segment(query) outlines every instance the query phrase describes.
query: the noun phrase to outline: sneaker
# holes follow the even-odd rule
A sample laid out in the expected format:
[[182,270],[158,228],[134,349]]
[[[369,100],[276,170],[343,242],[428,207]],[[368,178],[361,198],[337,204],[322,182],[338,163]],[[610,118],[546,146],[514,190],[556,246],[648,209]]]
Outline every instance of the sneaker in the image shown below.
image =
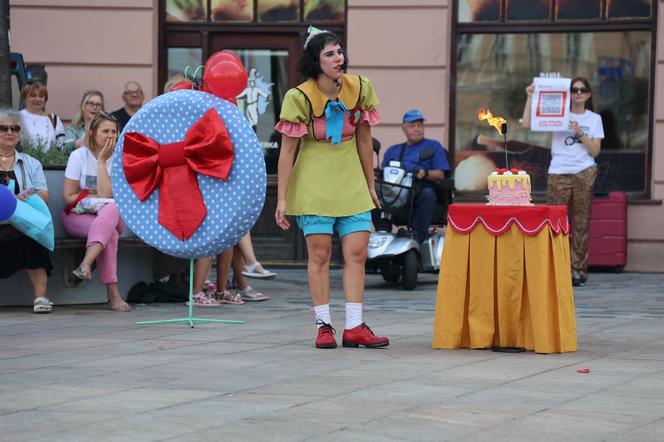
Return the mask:
[[322,324],[319,328],[318,326],[317,337],[315,343],[316,348],[336,348],[337,344],[334,335],[336,331],[331,325],[323,322],[319,320],[317,324]]
[[252,287],[248,286],[244,289],[240,290],[237,292],[241,297],[242,300],[247,301],[264,301],[269,299],[269,296],[263,294],[254,290]]
[[572,283],[573,287],[584,286],[588,278],[581,276],[580,272],[573,270],[572,273]]
[[358,326],[351,329],[345,329],[343,335],[342,343],[343,347],[359,347],[360,345],[371,348],[383,347],[389,345],[389,339],[386,337],[374,335],[373,331],[365,324],[363,323]]
[[271,279],[275,278],[277,274],[269,271],[263,268],[259,261],[252,264],[248,264],[244,266],[244,271],[241,273],[246,277],[250,278],[265,279]]

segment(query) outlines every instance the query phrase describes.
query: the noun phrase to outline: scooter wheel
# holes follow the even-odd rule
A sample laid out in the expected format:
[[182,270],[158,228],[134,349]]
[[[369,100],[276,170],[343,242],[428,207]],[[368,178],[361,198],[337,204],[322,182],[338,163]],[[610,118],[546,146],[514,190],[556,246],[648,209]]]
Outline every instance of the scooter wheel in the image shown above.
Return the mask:
[[418,273],[418,263],[417,254],[415,250],[410,250],[403,255],[402,275],[402,285],[405,290],[414,290],[417,285]]
[[401,275],[399,273],[391,272],[384,272],[383,271],[382,276],[385,282],[392,283],[397,283],[399,280]]

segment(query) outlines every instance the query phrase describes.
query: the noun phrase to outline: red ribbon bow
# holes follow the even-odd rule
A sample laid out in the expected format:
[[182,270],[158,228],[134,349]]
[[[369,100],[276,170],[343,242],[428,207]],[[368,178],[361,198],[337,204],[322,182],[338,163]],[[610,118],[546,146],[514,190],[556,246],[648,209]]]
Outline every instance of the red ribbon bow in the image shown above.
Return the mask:
[[149,137],[137,132],[129,132],[125,135],[123,159],[123,165],[126,179],[138,197],[142,201],[149,197],[155,189],[159,186],[159,223],[181,240],[189,239],[197,229],[207,213],[197,180],[196,173],[226,180],[230,171],[234,156],[233,146],[225,126],[215,109],[210,109],[189,129],[182,142],[161,145]]

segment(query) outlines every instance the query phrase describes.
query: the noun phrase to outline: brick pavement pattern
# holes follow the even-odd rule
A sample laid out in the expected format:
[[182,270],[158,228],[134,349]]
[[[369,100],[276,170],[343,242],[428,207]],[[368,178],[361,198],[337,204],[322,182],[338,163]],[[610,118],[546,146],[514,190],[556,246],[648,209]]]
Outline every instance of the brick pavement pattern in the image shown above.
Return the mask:
[[[391,337],[388,349],[314,349],[314,320],[310,315],[305,271],[280,269],[278,280],[255,282],[256,288],[273,296],[267,302],[199,309],[195,316],[246,320],[244,325],[217,324],[199,325],[193,329],[181,324],[138,326],[134,321],[176,318],[186,315],[184,306],[173,304],[138,305],[132,314],[111,313],[103,306],[56,306],[53,315],[33,315],[28,308],[0,308],[0,439],[10,441],[116,441],[206,440],[280,441],[494,441],[573,440],[664,441],[664,276],[660,274],[590,274],[588,286],[575,289],[579,344],[579,352],[559,355],[493,353],[487,350],[432,351],[431,342],[436,276],[426,274],[415,292],[407,292],[382,282],[380,276],[368,275],[365,319],[376,332]],[[340,271],[332,270],[332,318],[340,340],[344,324]],[[576,373],[579,368],[590,368],[589,374]]]

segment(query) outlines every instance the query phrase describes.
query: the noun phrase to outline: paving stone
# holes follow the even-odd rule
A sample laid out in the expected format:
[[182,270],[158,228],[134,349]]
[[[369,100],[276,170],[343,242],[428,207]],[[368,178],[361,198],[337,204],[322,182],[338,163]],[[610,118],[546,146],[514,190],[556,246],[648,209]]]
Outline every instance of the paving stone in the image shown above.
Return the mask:
[[[379,275],[367,275],[365,320],[379,334],[391,336],[389,348],[316,350],[313,344],[315,332],[304,270],[280,268],[277,280],[251,283],[272,297],[266,302],[195,310],[196,317],[239,319],[245,324],[197,324],[193,329],[185,324],[136,325],[136,321],[185,317],[188,309],[182,304],[142,304],[129,314],[111,313],[104,305],[57,306],[51,315],[33,315],[28,308],[0,308],[0,439],[16,441],[151,441],[155,440],[348,441],[484,441],[581,440],[664,441],[664,297],[661,293],[661,274],[592,274],[587,286],[575,290],[579,351],[556,355],[495,353],[488,350],[432,350],[431,337],[437,276],[422,275],[423,283],[410,293],[384,282]],[[344,326],[344,302],[341,293],[341,270],[332,270],[331,308],[339,344]],[[592,370],[587,374],[576,373],[583,366]]]

